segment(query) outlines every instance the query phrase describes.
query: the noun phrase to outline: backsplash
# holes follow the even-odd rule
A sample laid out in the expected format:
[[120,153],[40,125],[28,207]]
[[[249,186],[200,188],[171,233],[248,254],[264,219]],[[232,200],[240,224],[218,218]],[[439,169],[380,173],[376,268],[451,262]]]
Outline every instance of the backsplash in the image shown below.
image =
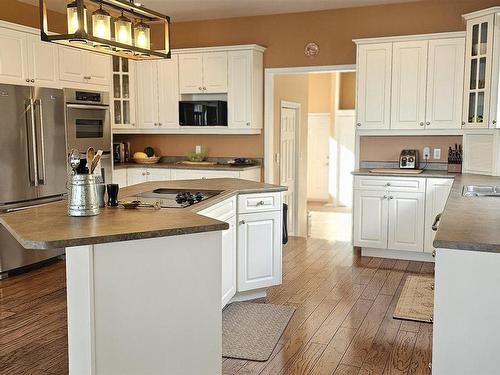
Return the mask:
[[145,135],[122,135],[114,134],[114,142],[121,142],[130,141],[132,154],[137,151],[143,151],[145,147],[149,146],[154,148],[157,155],[162,156],[184,156],[194,149],[196,145],[200,144],[206,147],[208,157],[215,157],[230,158],[241,157],[259,159],[263,158],[263,140],[262,135],[159,135],[155,134]]
[[[359,157],[360,162],[398,162],[400,153],[402,149],[419,149],[420,159],[422,162],[422,149],[426,146],[431,147],[431,158],[427,161],[430,163],[447,163],[448,147],[452,147],[456,144],[462,144],[462,136],[360,136]],[[441,159],[433,159],[433,151],[436,147],[441,149]]]

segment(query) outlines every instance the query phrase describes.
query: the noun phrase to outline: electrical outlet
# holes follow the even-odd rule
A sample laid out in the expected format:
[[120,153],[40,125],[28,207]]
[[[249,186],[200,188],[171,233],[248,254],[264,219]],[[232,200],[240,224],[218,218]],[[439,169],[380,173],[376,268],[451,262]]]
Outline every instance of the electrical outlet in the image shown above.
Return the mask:
[[428,160],[430,157],[430,147],[426,146],[423,149],[423,154],[422,152],[423,158],[424,160]]
[[439,160],[441,157],[441,149],[439,148],[435,148],[433,151],[434,154],[433,157],[435,160]]

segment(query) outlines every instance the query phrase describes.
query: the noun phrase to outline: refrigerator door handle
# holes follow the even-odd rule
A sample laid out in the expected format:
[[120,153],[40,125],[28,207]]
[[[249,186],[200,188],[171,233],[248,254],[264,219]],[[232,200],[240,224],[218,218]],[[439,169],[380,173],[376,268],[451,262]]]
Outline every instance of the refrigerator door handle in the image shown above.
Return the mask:
[[37,153],[36,146],[35,121],[34,117],[33,104],[33,99],[26,99],[25,104],[25,112],[27,131],[28,158],[28,166],[29,176],[30,182],[32,186],[38,186],[37,166],[36,157]]
[[38,128],[36,144],[37,154],[37,171],[38,183],[45,186],[46,180],[46,173],[45,156],[44,133],[43,114],[42,103],[41,99],[36,99],[34,103],[36,108],[38,109]]

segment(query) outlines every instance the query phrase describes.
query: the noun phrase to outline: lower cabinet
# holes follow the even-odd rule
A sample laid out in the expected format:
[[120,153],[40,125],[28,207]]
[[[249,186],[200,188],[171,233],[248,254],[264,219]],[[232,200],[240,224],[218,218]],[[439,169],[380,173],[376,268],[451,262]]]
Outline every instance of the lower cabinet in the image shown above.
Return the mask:
[[230,227],[222,233],[222,308],[226,305],[236,293],[236,261],[237,263],[236,250],[237,246],[236,241],[236,216],[232,216],[230,219],[226,220]]
[[201,179],[214,178],[238,178],[239,176],[238,171],[223,171],[199,170],[195,169],[191,170],[185,169],[173,169],[172,172],[172,179],[175,180]]
[[150,181],[165,181],[171,179],[171,172],[169,169],[157,168],[127,168],[127,185],[132,185]]
[[127,178],[127,169],[123,168],[124,169],[114,169],[113,171],[112,178],[112,182],[119,185],[120,188],[125,187],[128,185]]
[[267,287],[280,284],[282,279],[282,261],[282,246],[281,242],[282,236],[282,210],[277,211],[261,212],[240,214],[238,217],[238,264],[237,268],[238,280],[238,291],[245,291]]
[[[453,179],[447,178],[402,178],[391,180],[384,177],[375,177],[355,176],[354,202],[353,219],[354,245],[358,247],[397,250],[415,252],[433,252],[432,244],[434,237],[432,225],[436,215],[442,212],[453,183]],[[367,185],[369,181],[371,187],[359,188]]]

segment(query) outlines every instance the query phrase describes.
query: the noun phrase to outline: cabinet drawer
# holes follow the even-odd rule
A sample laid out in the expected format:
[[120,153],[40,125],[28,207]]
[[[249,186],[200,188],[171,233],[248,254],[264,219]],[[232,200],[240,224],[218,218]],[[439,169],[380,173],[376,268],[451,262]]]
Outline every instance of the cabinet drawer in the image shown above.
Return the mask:
[[279,210],[281,207],[281,193],[262,193],[257,194],[243,194],[238,197],[238,209],[239,213],[245,213],[266,211]]
[[236,215],[236,197],[230,198],[198,212],[201,215],[212,218],[218,220],[225,221],[232,217]]
[[402,177],[398,178],[378,176],[355,176],[354,187],[356,189],[384,190],[389,191],[414,192],[425,192],[425,178],[418,178]]

